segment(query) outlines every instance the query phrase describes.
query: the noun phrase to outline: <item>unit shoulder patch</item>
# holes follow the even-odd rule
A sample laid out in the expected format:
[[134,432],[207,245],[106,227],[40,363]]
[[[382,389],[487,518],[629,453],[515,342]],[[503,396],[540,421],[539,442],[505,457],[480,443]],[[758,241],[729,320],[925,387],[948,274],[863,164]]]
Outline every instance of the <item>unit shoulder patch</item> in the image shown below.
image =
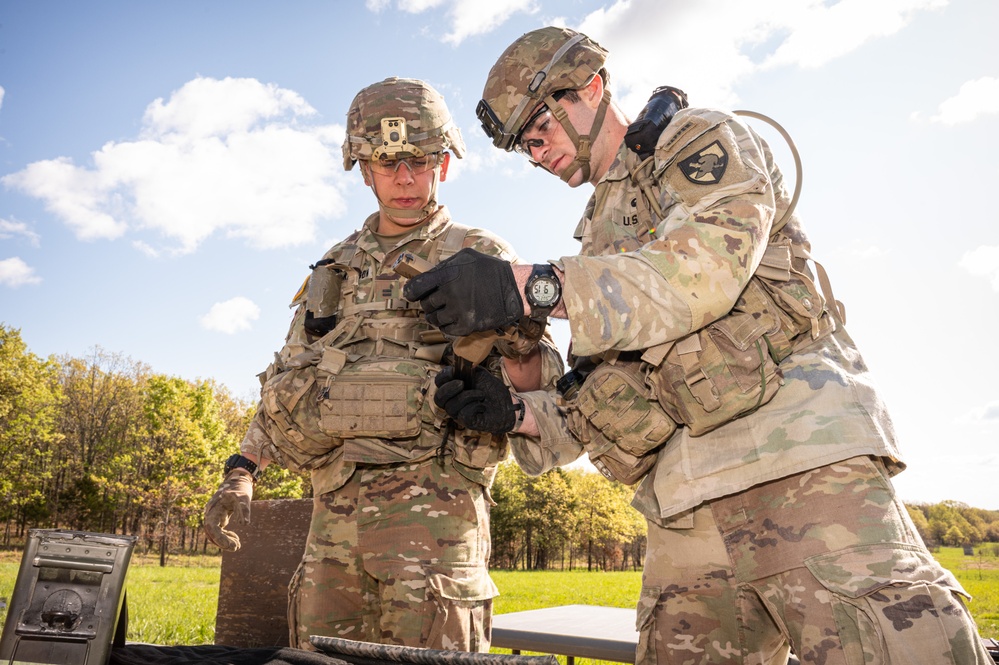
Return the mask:
[[720,182],[728,165],[729,155],[719,141],[715,141],[692,155],[679,159],[677,165],[687,180],[695,184],[712,185]]

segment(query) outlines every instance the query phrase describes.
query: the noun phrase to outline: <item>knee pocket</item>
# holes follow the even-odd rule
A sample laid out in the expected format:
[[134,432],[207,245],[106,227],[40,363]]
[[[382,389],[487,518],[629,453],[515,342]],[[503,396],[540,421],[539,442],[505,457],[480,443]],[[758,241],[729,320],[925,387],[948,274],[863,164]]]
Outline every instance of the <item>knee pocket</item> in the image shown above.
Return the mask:
[[489,647],[492,599],[500,593],[488,573],[487,565],[479,563],[426,565],[427,599],[433,604],[427,609],[432,611],[424,642],[427,647],[446,650],[487,651]]
[[978,638],[963,601],[968,595],[951,573],[939,565],[927,551],[909,544],[893,543],[858,546],[806,559],[805,566],[829,593],[828,599],[848,664],[864,665],[893,662],[919,662],[952,663],[967,662],[967,653],[976,653]]
[[661,587],[647,587],[643,586],[637,606],[636,627],[639,633],[639,640],[636,649],[636,665],[656,665],[657,661],[655,642],[655,620],[656,610],[661,592]]

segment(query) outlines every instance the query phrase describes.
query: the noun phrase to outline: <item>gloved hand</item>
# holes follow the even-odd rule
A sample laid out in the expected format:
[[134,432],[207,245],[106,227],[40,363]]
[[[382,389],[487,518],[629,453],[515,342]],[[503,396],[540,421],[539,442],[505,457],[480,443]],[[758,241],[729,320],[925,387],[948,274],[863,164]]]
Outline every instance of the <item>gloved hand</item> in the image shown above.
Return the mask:
[[524,314],[523,303],[509,262],[466,247],[433,269],[409,279],[403,290],[404,297],[412,302],[419,301],[430,323],[440,328],[444,333],[455,336],[464,336],[474,332],[502,329],[520,320]]
[[467,429],[488,432],[495,434],[505,434],[513,430],[516,423],[516,412],[510,390],[501,380],[481,367],[475,367],[473,374],[473,385],[467,386],[463,380],[455,378],[454,367],[444,367],[435,380],[437,388],[434,398],[435,403],[446,411],[451,418]]
[[225,478],[218,489],[206,505],[204,519],[204,529],[209,540],[222,549],[235,552],[240,546],[239,535],[225,528],[232,518],[238,524],[248,524],[250,520],[250,504],[253,493],[253,479],[248,473],[239,469],[233,469]]

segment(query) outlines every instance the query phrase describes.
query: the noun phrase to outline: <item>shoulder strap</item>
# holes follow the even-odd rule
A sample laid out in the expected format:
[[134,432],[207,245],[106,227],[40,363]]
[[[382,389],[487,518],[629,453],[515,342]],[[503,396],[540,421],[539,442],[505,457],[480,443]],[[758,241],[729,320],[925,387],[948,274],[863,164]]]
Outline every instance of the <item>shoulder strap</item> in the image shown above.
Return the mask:
[[444,237],[437,243],[435,260],[431,260],[432,263],[439,263],[452,256],[463,248],[465,239],[470,230],[470,227],[451,222],[444,232]]

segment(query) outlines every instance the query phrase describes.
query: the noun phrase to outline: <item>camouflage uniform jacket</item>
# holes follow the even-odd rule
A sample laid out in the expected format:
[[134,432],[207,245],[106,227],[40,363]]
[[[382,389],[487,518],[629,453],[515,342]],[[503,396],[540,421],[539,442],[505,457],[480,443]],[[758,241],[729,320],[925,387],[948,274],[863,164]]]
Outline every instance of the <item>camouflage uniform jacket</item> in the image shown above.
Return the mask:
[[[647,350],[675,341],[728,315],[764,259],[768,246],[778,235],[810,249],[797,218],[782,219],[789,202],[780,173],[766,144],[734,116],[708,109],[687,109],[675,116],[657,141],[652,177],[661,219],[628,171],[639,159],[622,143],[617,159],[599,183],[575,234],[582,244],[581,256],[560,259],[566,276],[565,295],[575,356]],[[656,464],[639,486],[633,504],[649,518],[663,523],[708,500],[735,493],[751,486],[860,455],[880,456],[893,473],[903,468],[896,446],[892,423],[869,378],[866,365],[841,324],[834,332],[799,347],[779,363],[783,383],[772,399],[757,410],[696,437],[682,426],[659,451]],[[533,473],[581,454],[567,436],[559,403],[553,397],[529,392],[531,408],[544,412],[541,451],[533,461]],[[801,270],[810,270],[803,260],[794,259]]]
[[[322,368],[332,358],[340,358],[336,384],[352,376],[363,402],[369,404],[397,381],[413,378],[404,411],[413,431],[398,438],[370,435],[331,437],[328,451],[314,457],[315,462],[290,466],[310,469],[315,496],[335,490],[348,480],[357,464],[393,464],[426,460],[437,454],[453,455],[454,466],[467,478],[488,487],[494,478],[496,465],[508,456],[509,439],[527,439],[523,436],[500,437],[458,429],[448,436],[447,450],[443,450],[447,415],[433,403],[434,381],[447,340],[425,320],[418,303],[410,303],[402,297],[403,279],[391,268],[399,254],[406,252],[435,263],[465,246],[515,262],[517,257],[506,242],[487,231],[460,226],[452,222],[448,210],[443,206],[413,234],[406,235],[397,246],[385,253],[374,234],[379,214],[368,217],[362,228],[329,250],[323,258],[345,267],[335,328],[317,341],[308,335],[303,326],[308,279],[290,305],[297,308],[285,344],[273,363],[261,377],[262,383],[285,368],[300,365],[303,359]],[[241,452],[255,453],[289,467],[290,459],[275,436],[275,423],[260,407],[241,445]],[[562,371],[562,364],[554,344],[547,338],[540,343],[543,355],[543,386],[552,387]],[[499,355],[495,349],[483,364],[496,374],[503,374]],[[365,383],[379,385],[375,393],[365,392]]]

